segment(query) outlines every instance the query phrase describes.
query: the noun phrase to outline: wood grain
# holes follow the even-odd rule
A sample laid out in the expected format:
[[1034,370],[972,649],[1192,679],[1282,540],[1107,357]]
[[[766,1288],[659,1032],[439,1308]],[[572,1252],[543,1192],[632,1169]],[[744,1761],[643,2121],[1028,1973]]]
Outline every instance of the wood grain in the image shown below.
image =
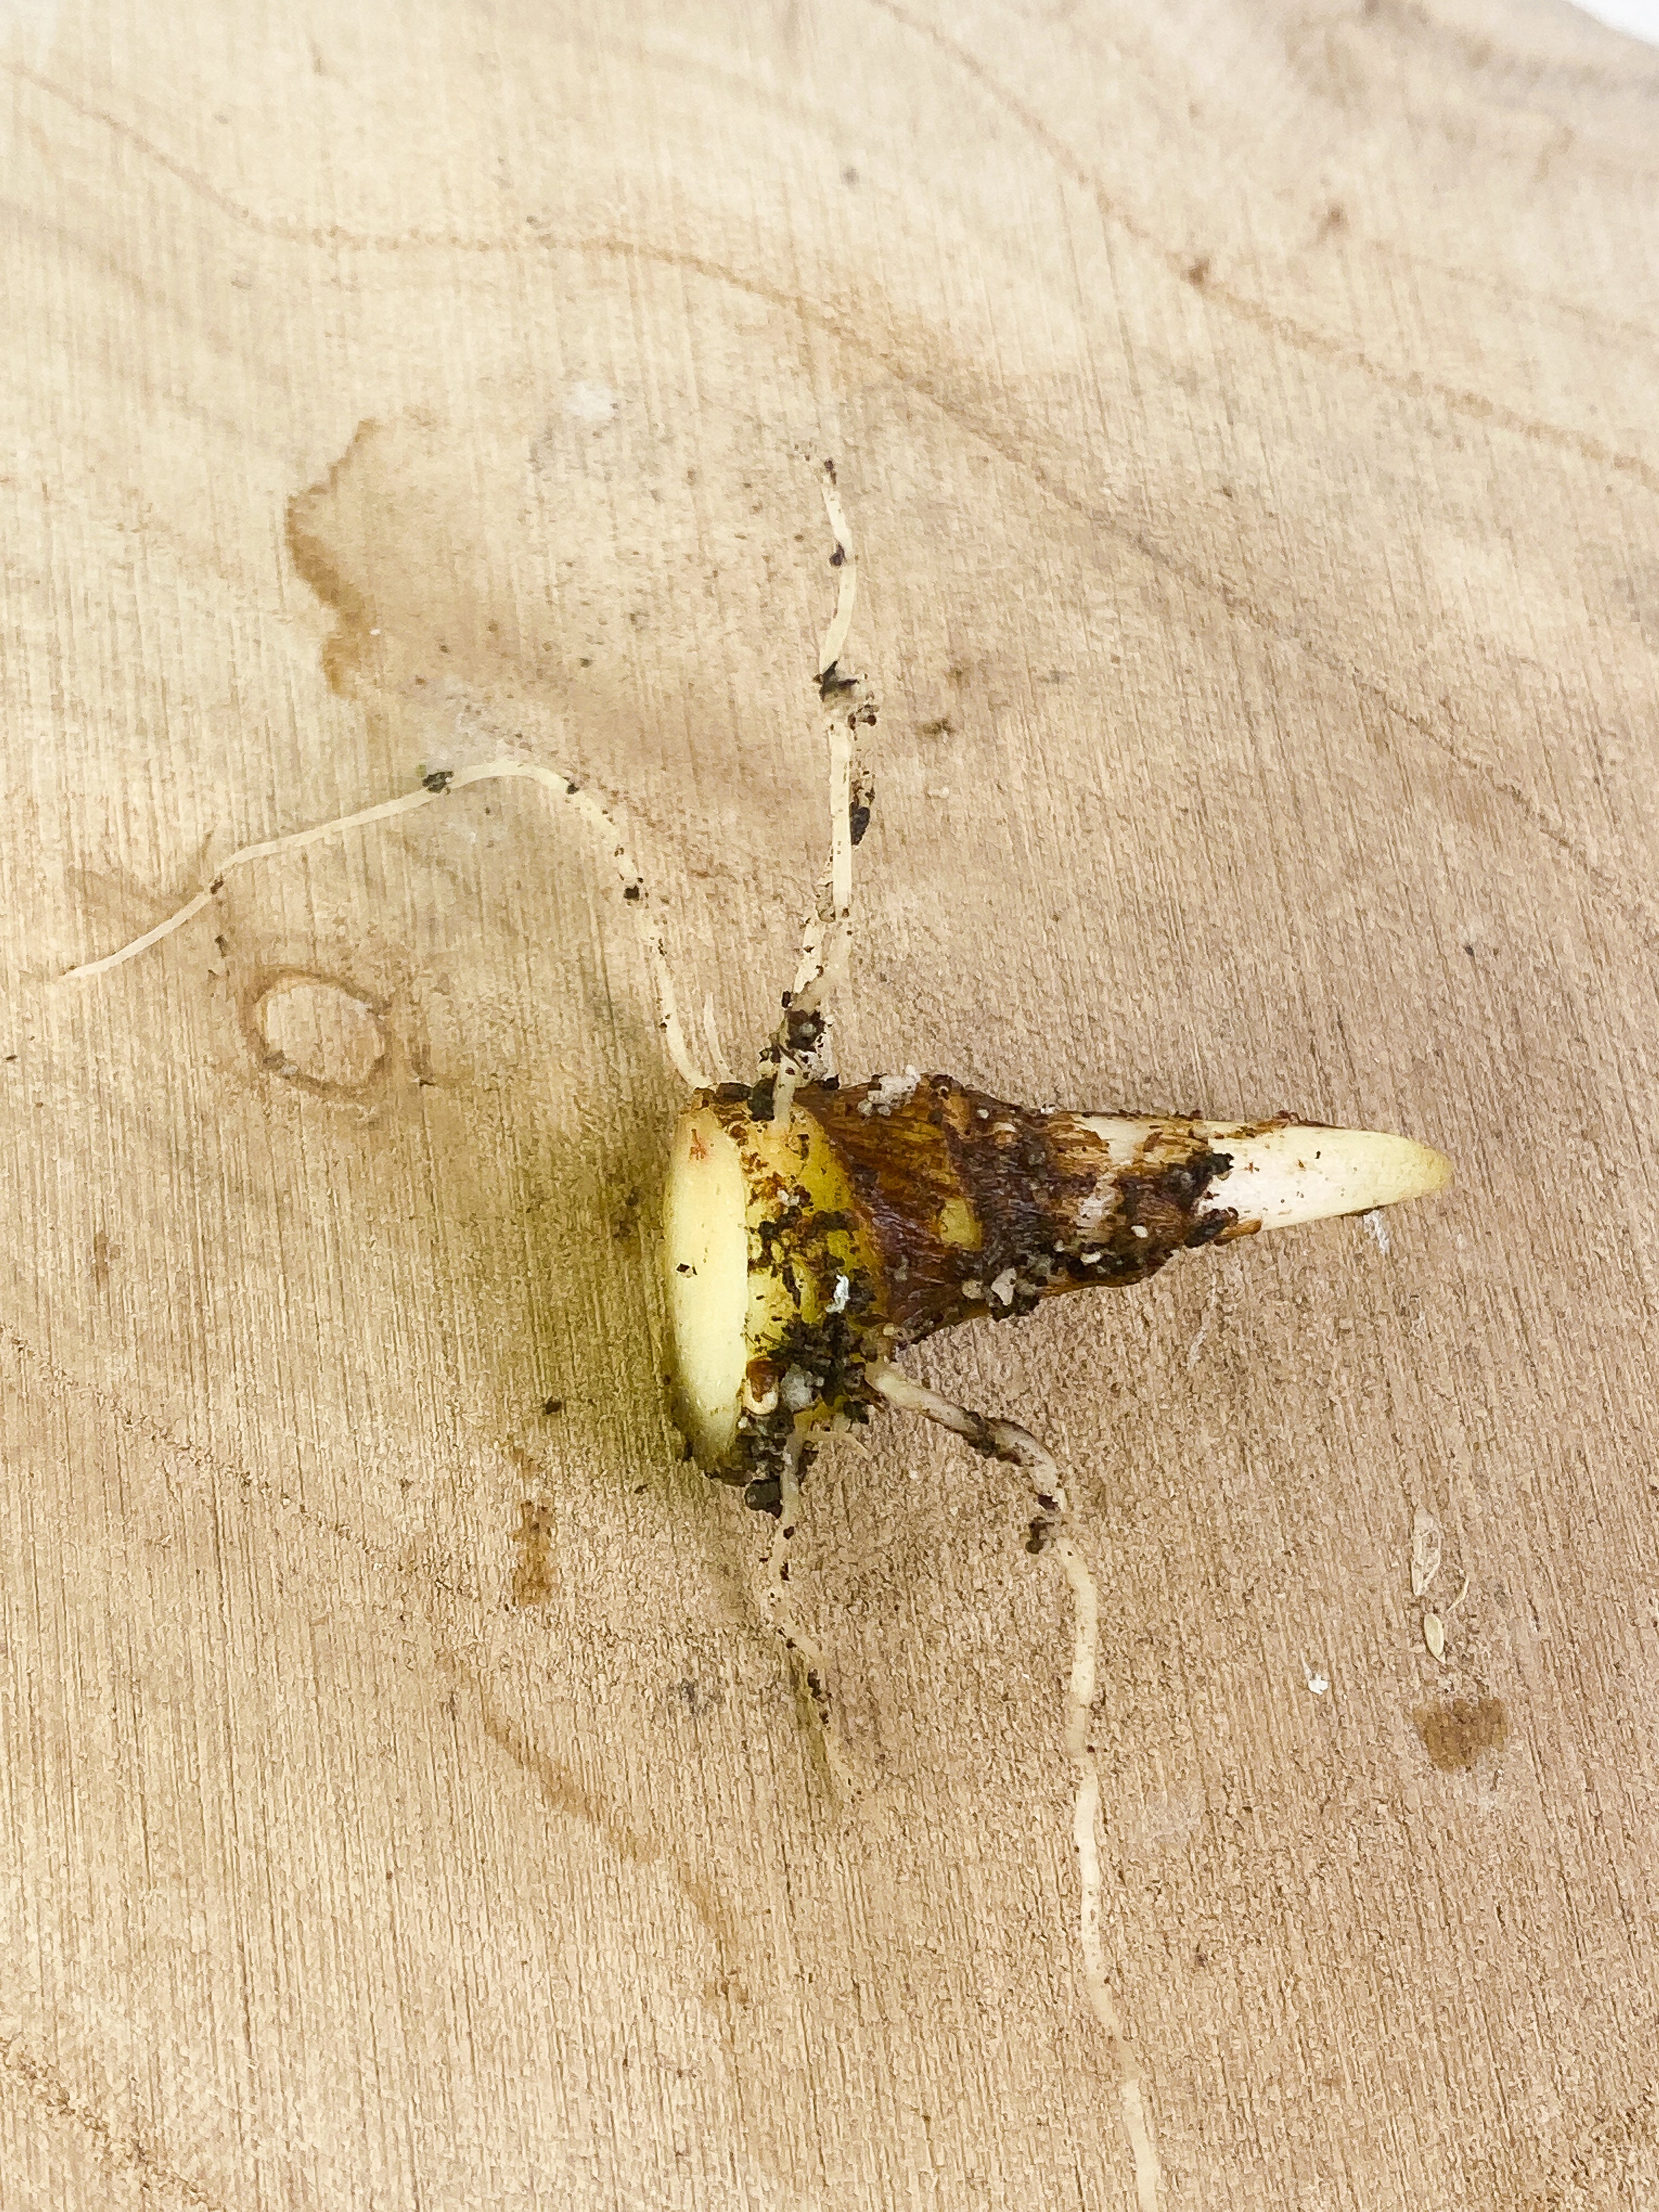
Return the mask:
[[[660,898],[680,991],[743,1061],[770,1025],[823,845],[812,653],[831,595],[812,462],[833,453],[864,562],[855,654],[882,699],[848,1063],[932,1067],[1029,1101],[1309,1116],[1409,1130],[1454,1155],[1455,1191],[1402,1214],[1194,1257],[1142,1289],[941,1340],[917,1371],[1045,1435],[1066,1462],[1103,1611],[1097,1754],[1107,1952],[1171,2212],[1580,2212],[1659,2202],[1659,1375],[1655,1356],[1659,899],[1659,55],[1547,0],[1212,0],[1188,8],[891,0],[267,9],[251,0],[31,0],[2,33],[8,323],[0,1304],[0,2200],[7,2207],[773,2212],[1125,2207],[1134,2185],[1114,2079],[1081,1988],[1063,1719],[1070,1607],[1010,1474],[895,1418],[825,1455],[809,1484],[790,1587],[830,1680],[827,1740],[760,1610],[763,1525],[677,1461],[658,1391],[653,1211],[675,1103],[633,920],[582,824],[532,787],[500,785],[238,874],[188,930],[88,985],[55,979],[160,920],[229,852],[507,749],[562,765],[611,805]],[[1433,1588],[1412,1595],[1415,1513],[1443,1544]]]

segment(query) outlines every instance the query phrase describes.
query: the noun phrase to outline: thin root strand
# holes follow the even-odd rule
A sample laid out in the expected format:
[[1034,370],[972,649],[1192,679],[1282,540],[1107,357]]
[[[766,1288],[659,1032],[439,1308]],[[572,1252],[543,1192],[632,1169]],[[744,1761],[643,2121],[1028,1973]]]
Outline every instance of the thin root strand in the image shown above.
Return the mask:
[[[431,770],[416,790],[333,819],[240,848],[218,864],[209,884],[161,922],[118,950],[67,970],[60,981],[91,979],[136,957],[182,927],[210,905],[231,872],[357,830],[418,811],[470,786],[492,781],[522,780],[534,781],[570,804],[597,833],[619,880],[625,904],[642,916],[649,899],[644,879],[605,808],[569,775],[538,763],[504,756],[492,761],[454,770]],[[647,952],[659,1003],[659,1024],[670,1059],[684,1081],[695,1090],[711,1086],[690,1053],[680,1020],[664,945],[653,930],[647,932]]]
[[838,577],[836,608],[823,639],[818,659],[818,690],[827,710],[825,723],[830,790],[830,845],[829,865],[817,888],[813,908],[804,924],[801,951],[784,1021],[765,1059],[776,1066],[786,1101],[800,1081],[821,1080],[836,1073],[830,1002],[847,985],[852,945],[853,850],[867,829],[874,785],[856,758],[857,732],[874,722],[874,708],[860,699],[860,680],[843,669],[842,661],[857,599],[858,565],[851,530],[839,495],[834,463],[824,462],[820,486],[835,546],[830,560]]
[[1031,1478],[1039,1510],[1028,1549],[1051,1549],[1062,1569],[1073,1597],[1074,1629],[1064,1743],[1077,1778],[1072,1832],[1079,1878],[1079,1933],[1085,1991],[1103,2037],[1118,2086],[1121,2112],[1133,2162],[1137,2212],[1158,2212],[1161,2169],[1142,2094],[1140,2069],[1127,2042],[1107,1967],[1102,1934],[1103,1878],[1097,1836],[1101,1802],[1099,1774],[1088,1739],[1098,1668],[1099,1597],[1092,1575],[1069,1530],[1069,1507],[1057,1462],[1042,1443],[1018,1424],[981,1415],[905,1375],[890,1363],[876,1360],[865,1368],[866,1382],[896,1407],[927,1418],[963,1438],[981,1453],[1019,1467]]
[[858,565],[850,529],[839,494],[834,460],[824,461],[820,490],[836,545],[830,563],[839,572],[836,606],[822,642],[818,664],[820,686],[835,677],[849,635],[857,594]]
[[855,1793],[860,1778],[832,1728],[828,1671],[821,1653],[800,1624],[790,1593],[790,1552],[799,1518],[800,1467],[799,1445],[785,1455],[779,1474],[780,1489],[777,1519],[763,1567],[761,1608],[765,1622],[798,1667],[817,1727],[829,1771],[837,1790],[846,1797]]

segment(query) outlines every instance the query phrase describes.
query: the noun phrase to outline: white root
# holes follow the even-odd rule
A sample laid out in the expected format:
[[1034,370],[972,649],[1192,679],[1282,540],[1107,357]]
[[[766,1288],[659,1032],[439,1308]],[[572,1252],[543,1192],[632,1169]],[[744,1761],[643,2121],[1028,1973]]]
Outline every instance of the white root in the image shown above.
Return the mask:
[[723,1081],[731,1080],[730,1070],[725,1056],[720,1037],[713,994],[705,994],[702,1011],[702,1026],[704,1039],[708,1049],[710,1064],[714,1075]]
[[[231,871],[425,807],[463,788],[490,781],[526,780],[536,782],[572,805],[604,842],[628,903],[644,918],[649,896],[642,877],[605,807],[568,775],[539,763],[504,757],[484,763],[429,775],[421,788],[324,823],[242,847],[220,863],[210,883],[164,921],[114,951],[69,969],[61,980],[82,980],[99,975],[139,955],[180,928],[212,903]],[[664,945],[659,935],[647,926],[645,946],[658,1000],[659,1028],[671,1062],[692,1089],[708,1089],[708,1080],[692,1057],[680,1019]]]
[[977,1449],[1030,1474],[1037,1501],[1045,1515],[1057,1520],[1069,1510],[1057,1463],[1039,1440],[1018,1423],[980,1415],[909,1376],[889,1362],[878,1360],[866,1364],[864,1380],[897,1408],[920,1415],[966,1439]]
[[678,1074],[693,1091],[711,1088],[709,1079],[690,1054],[679,1018],[665,948],[661,939],[654,937],[647,942],[647,953],[659,1006],[658,1025],[669,1058]]
[[809,1686],[817,1702],[821,1692],[822,1674],[817,1674],[817,1688],[814,1688],[812,1679],[817,1670],[817,1655],[809,1650],[794,1620],[787,1591],[790,1546],[794,1534],[799,1500],[799,1480],[795,1455],[787,1455],[780,1469],[780,1505],[763,1567],[762,1608],[769,1626],[790,1650],[799,1653],[807,1670]]
[[821,491],[839,556],[840,583],[836,610],[824,635],[820,652],[818,672],[820,680],[836,667],[850,632],[857,592],[857,561],[850,530],[841,500],[833,463],[825,464]]
[[786,1052],[781,1054],[774,1083],[774,1117],[787,1127],[795,1094],[805,1075],[799,1060],[793,1055]]
[[1041,1514],[1033,1525],[1030,1548],[1052,1550],[1066,1577],[1073,1601],[1073,1644],[1064,1741],[1078,1778],[1072,1831],[1079,1876],[1079,1938],[1085,1985],[1117,2081],[1121,2117],[1133,2160],[1137,2212],[1158,2212],[1161,2168],[1142,2094],[1140,2069],[1127,2039],[1107,1967],[1101,1929],[1103,1881],[1097,1838],[1101,1797],[1098,1771],[1088,1737],[1096,1691],[1099,1640],[1099,1603],[1097,1586],[1081,1552],[1069,1532],[1069,1507],[1057,1462],[1040,1442],[1019,1425],[980,1416],[888,1364],[878,1361],[865,1368],[866,1381],[893,1406],[934,1421],[989,1455],[1023,1468],[1031,1480]]
[[852,941],[853,852],[851,836],[853,726],[851,714],[832,716],[827,735],[831,830],[830,881],[830,916],[823,943],[818,995],[824,1000],[845,987],[848,979]]
[[[857,602],[858,564],[852,534],[839,495],[833,461],[825,461],[820,488],[836,546],[834,559],[839,573],[836,605],[820,647],[817,679],[825,706],[830,818],[830,857],[803,928],[802,948],[789,997],[787,1014],[769,1057],[776,1060],[780,1090],[786,1108],[798,1084],[835,1074],[832,1001],[848,983],[852,943],[854,817],[854,795],[869,788],[855,761],[857,728],[874,720],[874,710],[860,698],[860,683],[839,672]],[[803,1025],[808,1017],[817,1018],[814,1029],[804,1036]]]
[[780,1511],[763,1567],[761,1610],[768,1626],[797,1662],[814,1716],[829,1770],[844,1801],[857,1794],[863,1779],[831,1726],[827,1670],[822,1653],[802,1626],[793,1601],[789,1582],[790,1554],[799,1510],[799,1452],[786,1453],[780,1471]]

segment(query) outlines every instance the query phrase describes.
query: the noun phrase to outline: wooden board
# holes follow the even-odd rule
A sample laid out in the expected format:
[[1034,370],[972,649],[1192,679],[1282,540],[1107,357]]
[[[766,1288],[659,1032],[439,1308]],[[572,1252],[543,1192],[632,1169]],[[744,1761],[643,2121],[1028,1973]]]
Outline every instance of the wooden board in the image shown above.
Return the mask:
[[[0,1010],[0,2201],[9,2208],[1115,2208],[1136,2201],[1110,2052],[1079,1979],[1065,1676],[1071,1604],[1008,1472],[896,1417],[827,1454],[811,1478],[791,1574],[799,1626],[825,1654],[827,1740],[759,1603],[768,1529],[678,1462],[659,1401],[656,1180],[678,1097],[632,918],[584,825],[527,786],[490,785],[228,879],[210,914],[89,983],[56,979],[186,897],[236,848],[501,752],[558,763],[612,806],[665,907],[668,952],[701,1037],[705,1001],[734,1065],[773,1018],[823,851],[813,655],[832,581],[813,469],[836,456],[864,561],[855,654],[882,700],[875,822],[860,855],[854,1069],[932,1066],[1023,1100],[1311,1116],[1402,1128],[1443,1146],[1460,1181],[1445,1199],[1174,1266],[1139,1291],[941,1340],[917,1372],[1039,1430],[1065,1457],[1102,1600],[1103,1933],[1159,2167],[1156,2202],[1175,2208],[1579,2212],[1659,2202],[1659,54],[1547,0],[266,8],[44,0],[12,10],[6,76],[5,971]],[[1414,1598],[1413,1514],[1442,1531],[1443,1565]]]

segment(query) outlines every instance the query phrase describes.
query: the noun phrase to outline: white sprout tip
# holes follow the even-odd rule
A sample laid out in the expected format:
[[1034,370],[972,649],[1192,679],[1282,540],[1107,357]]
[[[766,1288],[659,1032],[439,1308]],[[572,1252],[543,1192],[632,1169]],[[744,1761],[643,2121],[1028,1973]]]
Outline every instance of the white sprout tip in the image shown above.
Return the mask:
[[1358,1214],[1431,1194],[1450,1182],[1452,1165],[1443,1155],[1419,1141],[1393,1133],[1292,1124],[1235,1133],[1216,1125],[1200,1125],[1215,1152],[1231,1156],[1231,1167],[1216,1177],[1206,1194],[1208,1203],[1235,1209],[1243,1221],[1258,1221],[1263,1228],[1287,1226],[1326,1218]]
[[1146,1117],[1083,1116],[1074,1122],[1105,1143],[1110,1164],[1100,1188],[1107,1202],[1115,1174],[1128,1170],[1139,1176],[1150,1164],[1188,1158],[1200,1147],[1216,1161],[1202,1194],[1205,1211],[1226,1208],[1238,1214],[1238,1233],[1369,1212],[1438,1190],[1451,1179],[1451,1164],[1431,1146],[1392,1133],[1281,1121],[1243,1123]]

